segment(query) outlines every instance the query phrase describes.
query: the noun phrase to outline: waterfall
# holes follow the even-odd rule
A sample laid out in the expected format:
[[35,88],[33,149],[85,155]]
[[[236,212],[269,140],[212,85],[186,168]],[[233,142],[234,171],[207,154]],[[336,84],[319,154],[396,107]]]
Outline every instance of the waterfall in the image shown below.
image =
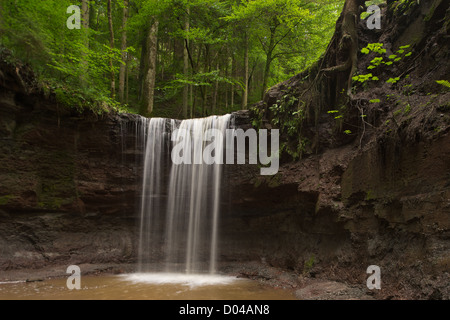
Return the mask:
[[157,118],[153,118],[147,123],[148,127],[144,131],[146,144],[144,156],[144,167],[142,181],[142,191],[140,207],[140,222],[138,256],[138,269],[140,272],[149,271],[148,264],[157,262],[160,258],[159,248],[161,247],[161,237],[159,237],[159,231],[161,227],[161,222],[164,217],[163,212],[164,208],[162,199],[163,197],[162,191],[164,182],[163,165],[168,161],[167,156],[169,152],[169,133],[167,129],[167,119]]
[[[230,115],[212,117],[179,121],[157,118],[151,119],[148,124],[145,155],[140,213],[140,227],[138,271],[143,272],[155,271],[195,273],[214,273],[216,269],[218,238],[218,231],[222,169],[220,164],[205,164],[203,160],[203,151],[210,142],[205,140],[205,136],[209,129],[221,130],[223,138],[230,121]],[[174,143],[180,143],[192,160],[188,163],[172,164],[171,153]],[[225,146],[223,139],[215,142],[214,157],[222,157]]]

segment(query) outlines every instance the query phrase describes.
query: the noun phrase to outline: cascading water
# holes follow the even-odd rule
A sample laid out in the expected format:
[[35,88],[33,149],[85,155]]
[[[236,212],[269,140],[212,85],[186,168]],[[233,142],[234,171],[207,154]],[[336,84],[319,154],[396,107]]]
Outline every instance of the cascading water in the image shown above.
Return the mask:
[[[151,119],[148,125],[142,188],[138,272],[155,272],[153,271],[196,273],[212,273],[216,271],[220,193],[222,169],[220,164],[205,164],[202,153],[210,142],[204,138],[209,129],[219,130],[224,138],[230,121],[230,115],[220,117],[214,116],[201,119],[184,120],[180,123],[173,120],[161,119]],[[177,164],[172,163],[171,156],[172,142],[178,144],[190,159],[187,163]],[[223,157],[225,143],[223,138],[215,142],[214,157]]]
[[170,157],[168,158],[170,142],[169,133],[167,129],[169,119],[153,118],[148,122],[148,127],[144,132],[147,136],[145,140],[146,144],[144,156],[144,167],[142,183],[142,193],[140,207],[140,222],[138,256],[138,271],[143,272],[150,271],[149,265],[153,264],[161,259],[159,250],[162,245],[161,241],[160,232],[162,227],[161,222],[164,217],[164,208],[162,199],[164,196],[163,192],[164,188],[164,165],[170,161]]

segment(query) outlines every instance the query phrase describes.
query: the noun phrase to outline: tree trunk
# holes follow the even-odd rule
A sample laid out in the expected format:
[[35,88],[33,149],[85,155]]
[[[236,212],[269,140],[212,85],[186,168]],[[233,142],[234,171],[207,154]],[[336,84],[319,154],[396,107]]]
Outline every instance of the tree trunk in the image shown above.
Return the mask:
[[[215,84],[213,96],[212,107],[212,114],[216,114],[217,104],[217,100],[219,88],[219,83],[216,79]],[[217,70],[219,70],[219,63],[217,63]]]
[[[234,84],[231,84],[231,89],[230,106],[231,110],[235,109],[234,108],[234,101],[235,89]],[[231,76],[234,81],[235,73],[235,61],[234,56],[232,53],[231,66]]]
[[[225,108],[226,112],[229,112],[228,105],[228,96],[229,92],[228,90],[228,86],[225,86],[225,98],[224,96],[225,104]],[[225,72],[227,79],[229,76],[229,69],[228,54],[227,56]]]
[[[208,96],[208,88],[209,87],[205,86],[204,87],[200,86],[200,88],[202,92],[203,98],[202,96],[203,101],[202,102],[202,116],[208,115],[207,114],[208,108],[207,104]],[[209,55],[209,45],[205,43],[204,48],[204,62],[203,71],[204,73],[209,72],[211,71]]]
[[346,85],[347,91],[347,95],[351,95],[352,82],[352,78],[357,68],[358,40],[357,28],[359,20],[359,6],[365,1],[357,0],[346,0],[343,11],[343,18],[341,26],[340,39],[338,45],[336,56],[341,56],[346,57],[346,60],[341,64],[322,70],[324,73],[329,73],[349,71]]
[[190,88],[193,90],[193,101],[191,107],[191,118],[195,118],[194,117],[196,114],[195,109],[197,105],[198,97],[197,99],[198,91],[199,91],[197,85],[195,88],[193,87]]
[[139,67],[138,80],[138,100],[140,104],[142,104],[144,96],[144,85],[146,72],[148,68],[148,52],[147,48],[148,30],[147,30],[142,39],[141,48],[141,54]]
[[119,73],[119,100],[122,104],[124,102],[125,80],[125,76],[127,72],[126,69],[128,64],[127,63],[127,54],[125,51],[127,47],[127,35],[126,30],[128,15],[128,0],[124,0],[123,16],[122,21],[122,29],[121,46],[122,62],[120,66]]
[[[110,48],[114,50],[114,32],[112,19],[112,15],[111,0],[108,0],[107,7],[108,22],[110,35]],[[111,83],[110,87],[111,93],[111,98],[113,98],[114,100],[115,94],[115,73],[113,69],[113,60],[111,57],[109,63],[111,71]]]
[[207,100],[208,90],[206,86],[203,89],[202,106],[202,112],[201,116],[203,117],[207,115]]
[[[183,72],[186,80],[188,78],[189,74],[189,54],[188,50],[189,46],[189,39],[187,36],[184,42],[183,61],[184,63],[183,68]],[[183,117],[186,119],[188,115],[188,109],[189,89],[189,85],[185,83],[183,91]],[[190,12],[189,7],[187,9],[187,13],[185,19],[185,23],[184,30],[186,33],[189,32],[190,26],[189,16]]]
[[147,64],[147,69],[145,75],[143,93],[143,101],[141,107],[141,114],[148,116],[152,113],[154,105],[154,93],[156,78],[156,72],[157,46],[159,23],[159,21],[155,19],[151,25],[148,34],[146,44],[147,58],[146,56]]
[[126,86],[125,93],[125,103],[128,104],[129,102],[129,62],[130,60],[128,55],[127,54],[126,66],[125,71],[126,69],[125,76],[125,88]]
[[190,102],[190,118],[193,118],[194,114],[194,110],[195,104],[194,105],[195,98],[194,100],[193,86],[191,85],[189,86]]
[[242,104],[242,108],[243,110],[247,109],[248,99],[248,89],[249,69],[249,39],[248,32],[246,32],[245,34],[244,51],[245,49],[244,56],[244,68],[243,83],[244,89],[243,87]]
[[89,23],[89,4],[88,0],[82,0],[81,8],[82,20],[83,37],[84,47],[82,50],[81,67],[80,81],[83,88],[86,84],[86,75],[88,75],[88,63],[86,59],[87,53],[89,49],[89,39],[88,35]]
[[276,28],[272,28],[271,30],[269,46],[266,52],[266,60],[263,78],[262,91],[262,100],[264,100],[264,98],[268,83],[268,79],[270,74],[270,69],[273,58],[272,56],[275,45],[275,38]]

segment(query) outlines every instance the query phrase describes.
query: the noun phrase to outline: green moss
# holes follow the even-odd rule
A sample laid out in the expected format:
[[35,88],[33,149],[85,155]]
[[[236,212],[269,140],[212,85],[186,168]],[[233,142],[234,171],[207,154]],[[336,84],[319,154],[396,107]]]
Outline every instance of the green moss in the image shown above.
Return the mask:
[[56,151],[45,154],[39,154],[38,158],[39,158],[38,176],[39,182],[35,190],[38,198],[38,207],[48,209],[55,210],[59,209],[63,206],[72,203],[77,197],[77,192],[74,180],[75,170],[74,160],[70,153],[62,151]]
[[437,107],[437,110],[441,112],[449,112],[450,110],[450,102],[446,102],[448,103],[445,103]]
[[373,192],[373,190],[368,190],[366,194],[365,200],[370,201],[368,200],[373,200],[375,198]]
[[11,200],[15,198],[15,196],[11,195],[6,195],[4,196],[0,196],[0,206],[8,204],[10,201]]
[[304,262],[303,273],[303,274],[307,274],[311,271],[314,266],[316,262],[315,259],[315,257],[316,256],[312,255],[311,256],[308,260]]
[[433,4],[429,12],[424,19],[425,22],[427,22],[431,20],[437,7],[441,2],[441,0],[435,0],[433,3]]
[[263,179],[259,178],[257,178],[254,184],[254,187],[257,188],[262,185]]
[[42,209],[59,210],[62,206],[67,205],[73,203],[75,199],[74,197],[64,198],[53,197],[49,197],[39,202],[37,206]]
[[281,174],[277,173],[276,175],[272,176],[269,182],[268,186],[271,188],[275,188],[279,186],[280,186],[281,182]]
[[411,109],[411,105],[408,103],[405,107],[403,111],[404,114],[406,115],[410,113]]

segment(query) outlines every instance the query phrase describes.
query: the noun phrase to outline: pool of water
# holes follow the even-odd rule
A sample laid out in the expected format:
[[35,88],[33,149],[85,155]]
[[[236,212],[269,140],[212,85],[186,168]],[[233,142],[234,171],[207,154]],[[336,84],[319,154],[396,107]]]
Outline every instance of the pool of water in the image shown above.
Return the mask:
[[226,276],[170,274],[159,273],[157,274],[137,274],[102,276],[81,276],[81,289],[69,290],[66,284],[67,278],[52,279],[36,282],[25,282],[21,281],[9,282],[0,282],[0,300],[133,300],[294,300],[294,295],[291,291],[266,286],[256,281]]

